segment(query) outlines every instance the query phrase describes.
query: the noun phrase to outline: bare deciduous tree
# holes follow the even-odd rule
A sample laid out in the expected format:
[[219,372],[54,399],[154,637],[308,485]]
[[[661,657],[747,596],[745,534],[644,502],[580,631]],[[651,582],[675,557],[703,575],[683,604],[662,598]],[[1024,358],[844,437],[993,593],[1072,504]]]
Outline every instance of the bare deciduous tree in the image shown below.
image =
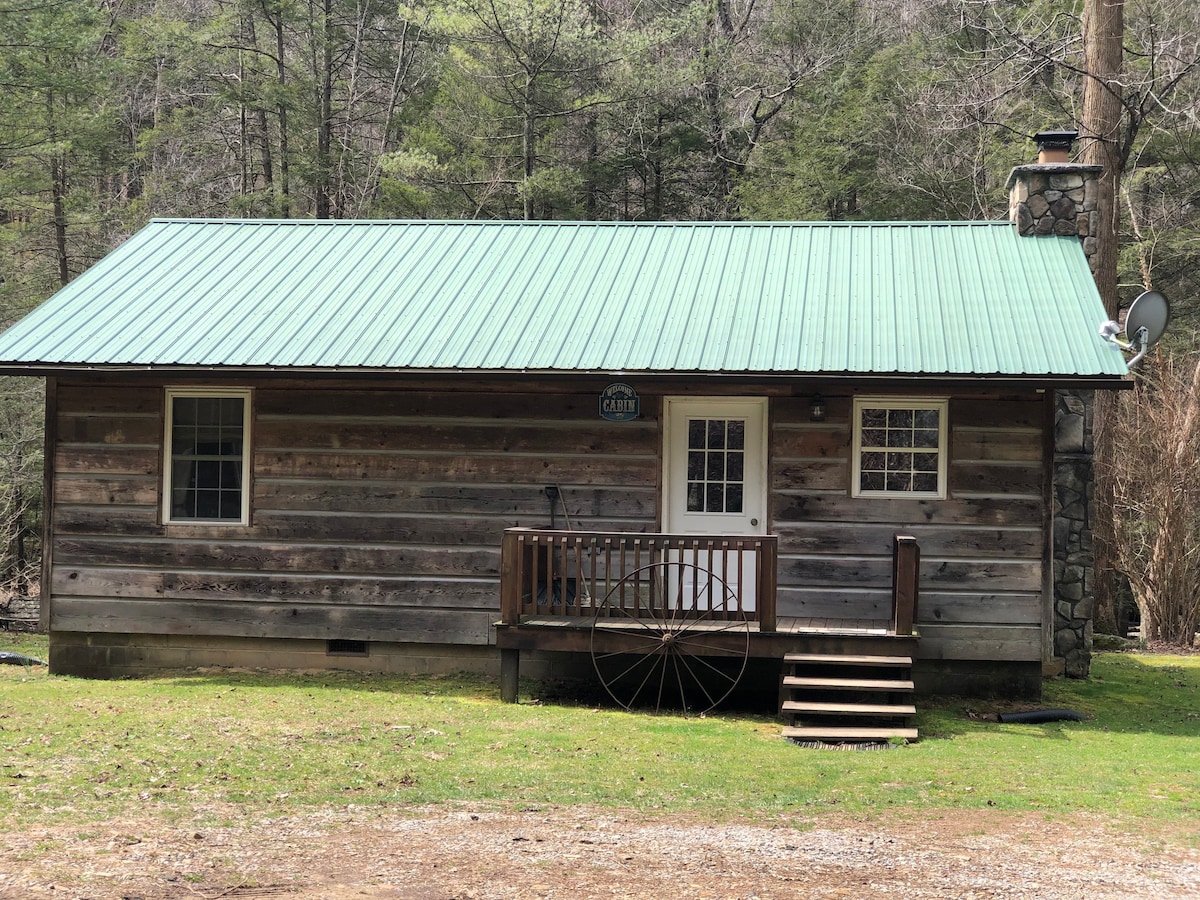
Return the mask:
[[1115,406],[1113,425],[1122,449],[1108,474],[1113,490],[1114,557],[1131,582],[1142,617],[1142,636],[1148,642],[1183,647],[1193,647],[1200,620],[1200,481],[1193,472],[1200,459],[1200,353],[1170,356],[1159,352],[1148,359],[1133,391],[1122,394]]
[[36,625],[36,604],[29,615],[22,614],[28,599],[38,596],[38,572],[40,564],[40,524],[42,483],[41,479],[43,442],[40,414],[43,404],[42,383],[27,379],[0,377],[0,614],[25,626]]

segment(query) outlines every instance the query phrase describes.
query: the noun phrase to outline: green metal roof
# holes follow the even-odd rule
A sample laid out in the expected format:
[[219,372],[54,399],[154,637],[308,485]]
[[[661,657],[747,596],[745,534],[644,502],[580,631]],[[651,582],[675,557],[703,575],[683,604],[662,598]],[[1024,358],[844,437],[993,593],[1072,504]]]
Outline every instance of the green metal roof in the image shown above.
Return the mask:
[[572,372],[1114,377],[1127,373],[1123,360],[1097,335],[1106,316],[1077,238],[1019,237],[1008,223],[632,223],[357,221],[160,220],[150,224],[0,337],[0,368],[132,367],[479,372]]

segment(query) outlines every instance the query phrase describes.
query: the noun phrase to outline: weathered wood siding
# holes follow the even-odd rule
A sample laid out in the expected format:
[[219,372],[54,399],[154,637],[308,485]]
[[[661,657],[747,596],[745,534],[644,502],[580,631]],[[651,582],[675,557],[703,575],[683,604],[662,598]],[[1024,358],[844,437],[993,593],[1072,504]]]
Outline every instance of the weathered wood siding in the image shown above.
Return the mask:
[[[499,547],[506,526],[549,526],[551,505],[544,488],[558,485],[575,529],[656,531],[659,460],[658,401],[646,398],[641,421],[614,425],[597,416],[597,385],[571,393],[540,391],[530,386],[470,390],[396,389],[380,384],[274,383],[256,388],[254,397],[251,525],[162,525],[160,510],[164,392],[162,386],[108,381],[87,384],[63,380],[58,386],[53,487],[55,504],[51,628],[58,631],[221,635],[485,644],[499,610]],[[565,527],[561,503],[555,510],[556,525]]]
[[[499,611],[499,547],[504,527],[552,525],[546,486],[560,487],[570,522],[557,504],[553,524],[582,531],[659,531],[661,394],[642,388],[642,419],[618,425],[597,417],[597,397],[604,384],[563,385],[458,383],[452,386],[279,380],[254,384],[251,525],[162,525],[160,509],[164,388],[148,381],[63,381],[55,391],[51,629],[59,631],[486,644]],[[933,659],[1040,660],[1045,545],[1044,403],[1040,395],[956,397],[950,407],[949,497],[944,500],[860,499],[850,497],[850,396],[828,398],[826,422],[809,422],[809,397],[790,397],[773,385],[770,409],[770,524],[780,539],[779,616],[889,618],[892,540],[897,530],[915,535],[921,546],[920,654]],[[675,384],[661,393],[685,393]]]
[[828,399],[826,422],[810,423],[808,398],[778,399],[772,403],[771,500],[774,532],[780,537],[779,616],[888,618],[890,613],[891,539],[898,530],[916,536],[921,548],[921,590],[917,622],[921,637],[918,653],[925,658],[1036,661],[1041,659],[1044,556],[1045,545],[1043,447],[1044,402],[1039,394],[1020,397],[979,396],[952,399],[949,415],[950,447],[946,500],[851,498],[850,493],[852,434],[850,397]]

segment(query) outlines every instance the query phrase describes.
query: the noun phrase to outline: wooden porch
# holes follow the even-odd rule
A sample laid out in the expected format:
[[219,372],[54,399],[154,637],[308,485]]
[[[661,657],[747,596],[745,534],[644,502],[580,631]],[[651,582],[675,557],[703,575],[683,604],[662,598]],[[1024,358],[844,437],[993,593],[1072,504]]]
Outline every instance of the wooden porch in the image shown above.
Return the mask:
[[[892,607],[890,619],[835,619],[777,615],[778,538],[769,536],[597,533],[508,528],[503,538],[501,570],[501,618],[496,627],[496,641],[501,653],[501,696],[512,703],[517,699],[521,651],[546,651],[590,654],[599,680],[618,703],[629,708],[670,706],[698,711],[713,707],[732,692],[751,658],[780,660],[780,711],[798,739],[861,740],[917,736],[907,723],[916,710],[903,701],[912,693],[910,670],[917,639],[912,626],[916,614],[919,549],[914,538],[898,535],[894,539]],[[872,727],[860,726],[865,716]]]

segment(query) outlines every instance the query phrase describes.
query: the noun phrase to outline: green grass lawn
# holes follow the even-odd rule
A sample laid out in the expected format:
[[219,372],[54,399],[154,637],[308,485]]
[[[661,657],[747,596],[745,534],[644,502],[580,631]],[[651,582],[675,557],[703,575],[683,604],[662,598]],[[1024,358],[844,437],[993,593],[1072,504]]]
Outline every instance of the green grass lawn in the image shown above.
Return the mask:
[[[920,815],[939,809],[995,809],[1044,812],[1049,818],[1092,814],[1129,830],[1165,828],[1195,844],[1200,835],[1200,657],[1105,654],[1096,658],[1091,681],[1049,681],[1044,706],[1075,708],[1089,720],[1038,725],[1003,725],[973,717],[997,708],[984,701],[919,702],[921,742],[891,751],[841,752],[803,749],[782,740],[774,719],[733,713],[698,718],[645,714],[558,703],[501,704],[495,683],[473,676],[447,678],[226,672],[176,675],[121,681],[93,681],[49,676],[44,667],[0,666],[0,810],[9,824],[99,820],[148,811],[179,820],[224,815],[232,803],[251,816],[285,814],[331,805],[464,803],[511,808],[580,803],[666,813],[690,812],[714,819],[787,817],[815,820],[826,812],[864,818],[880,812]],[[45,657],[45,637],[0,635],[0,648]]]

